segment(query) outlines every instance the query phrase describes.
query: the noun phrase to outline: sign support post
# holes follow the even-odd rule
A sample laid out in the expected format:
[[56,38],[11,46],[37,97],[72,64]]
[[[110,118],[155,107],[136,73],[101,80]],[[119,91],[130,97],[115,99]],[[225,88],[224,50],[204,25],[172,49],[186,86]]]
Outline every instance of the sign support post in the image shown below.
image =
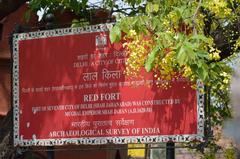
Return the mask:
[[54,148],[53,146],[48,146],[47,149],[48,150],[47,153],[47,159],[54,159],[54,153],[55,155]]
[[166,145],[166,159],[175,159],[175,150],[174,145],[176,145],[172,142],[168,142]]

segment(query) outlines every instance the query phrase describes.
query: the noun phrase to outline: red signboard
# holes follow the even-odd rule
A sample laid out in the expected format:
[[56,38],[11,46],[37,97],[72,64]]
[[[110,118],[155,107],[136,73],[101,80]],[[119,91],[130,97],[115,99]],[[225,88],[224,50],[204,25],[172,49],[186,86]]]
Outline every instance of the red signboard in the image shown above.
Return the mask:
[[[121,43],[113,44],[109,42],[107,25],[100,25],[86,28],[72,28],[20,34],[15,35],[14,46],[14,70],[13,80],[14,102],[14,137],[15,145],[25,146],[34,145],[90,144],[123,143],[149,143],[156,142],[201,140],[203,136],[203,96],[197,91],[191,88],[190,84],[184,78],[172,79],[172,88],[164,90],[158,87],[157,82],[165,82],[163,81],[156,81],[153,77],[152,73],[147,73],[143,71],[139,77],[129,77],[124,75],[126,56]],[[203,85],[197,84],[200,88]]]

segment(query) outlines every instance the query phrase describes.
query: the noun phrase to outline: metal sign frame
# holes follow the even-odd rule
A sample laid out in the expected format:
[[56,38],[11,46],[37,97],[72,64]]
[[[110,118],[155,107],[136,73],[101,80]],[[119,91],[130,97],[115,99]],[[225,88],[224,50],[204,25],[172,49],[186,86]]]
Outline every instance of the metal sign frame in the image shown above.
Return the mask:
[[200,89],[204,89],[204,85],[199,81],[197,83],[197,134],[177,135],[148,136],[138,137],[130,136],[132,137],[102,137],[88,138],[50,139],[38,139],[34,138],[30,140],[25,140],[20,136],[19,131],[19,125],[20,119],[19,114],[23,113],[19,108],[19,57],[19,41],[24,40],[37,39],[51,37],[55,37],[67,35],[76,35],[86,33],[98,32],[103,31],[109,31],[114,24],[110,23],[108,24],[102,24],[98,25],[81,27],[77,28],[67,28],[50,30],[34,32],[15,34],[13,36],[13,84],[12,82],[13,88],[13,113],[14,119],[13,117],[14,123],[14,146],[42,146],[63,145],[72,144],[81,145],[79,144],[95,145],[112,143],[116,144],[139,143],[149,143],[170,142],[168,141],[175,142],[188,142],[196,140],[199,141],[204,141],[204,94],[200,92]]

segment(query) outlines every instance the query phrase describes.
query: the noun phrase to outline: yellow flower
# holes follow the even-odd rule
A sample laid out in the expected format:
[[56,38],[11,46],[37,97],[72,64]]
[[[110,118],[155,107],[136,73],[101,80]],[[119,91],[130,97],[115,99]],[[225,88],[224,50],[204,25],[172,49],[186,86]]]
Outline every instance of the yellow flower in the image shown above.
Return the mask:
[[219,60],[221,58],[218,52],[214,52],[213,55],[213,59],[215,60]]
[[128,34],[129,37],[133,37],[137,35],[136,31],[134,30],[130,30]]
[[228,84],[229,83],[229,79],[228,78],[224,78],[223,83]]

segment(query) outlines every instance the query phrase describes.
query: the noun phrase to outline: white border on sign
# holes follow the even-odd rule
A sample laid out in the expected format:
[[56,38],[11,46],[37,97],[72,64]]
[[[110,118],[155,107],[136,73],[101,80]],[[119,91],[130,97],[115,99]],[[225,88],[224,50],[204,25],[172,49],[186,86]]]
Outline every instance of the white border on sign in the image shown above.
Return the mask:
[[96,145],[112,143],[116,144],[139,143],[155,143],[172,141],[175,142],[188,142],[196,140],[199,141],[204,141],[204,95],[199,91],[205,87],[199,80],[197,83],[197,134],[175,135],[148,136],[145,136],[107,137],[70,138],[58,139],[37,139],[35,138],[28,140],[22,138],[19,133],[19,121],[20,123],[19,117],[22,112],[19,108],[19,47],[19,41],[24,40],[38,39],[42,38],[81,34],[95,32],[109,31],[113,27],[114,23],[108,23],[106,24],[101,24],[92,26],[88,26],[76,28],[68,28],[51,30],[25,33],[14,34],[13,41],[13,76],[12,74],[13,80],[13,105],[14,127],[14,146],[48,146],[61,145],[74,144],[78,145],[82,144],[89,145]]

